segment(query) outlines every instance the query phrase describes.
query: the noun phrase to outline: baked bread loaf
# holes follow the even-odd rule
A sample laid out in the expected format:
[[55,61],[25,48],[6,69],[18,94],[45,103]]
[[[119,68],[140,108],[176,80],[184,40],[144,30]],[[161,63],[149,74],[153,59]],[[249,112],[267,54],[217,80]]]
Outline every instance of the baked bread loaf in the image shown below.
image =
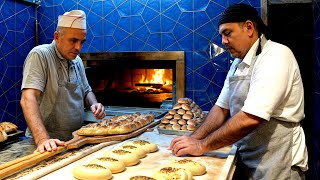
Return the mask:
[[157,180],[153,178],[152,177],[144,176],[143,176],[132,176],[134,177],[130,177],[129,180]]
[[192,173],[189,171],[185,169],[179,168],[165,167],[161,169],[157,171],[156,170],[152,176],[152,177],[157,180],[192,180],[193,178]]
[[118,173],[124,171],[126,167],[125,166],[124,162],[120,160],[114,158],[108,157],[100,157],[95,159],[88,163],[91,164],[95,164],[100,165],[107,168],[114,174],[114,173]]
[[149,153],[156,152],[158,149],[157,145],[153,143],[147,142],[149,141],[141,140],[134,140],[136,141],[131,141],[125,144],[127,145],[131,145],[135,146],[140,147],[145,150],[145,151]]
[[8,137],[5,131],[4,130],[0,130],[0,142],[5,142],[3,141],[7,140]]
[[139,157],[135,154],[129,151],[118,149],[110,151],[109,151],[103,154],[103,157],[111,157],[120,160],[124,162],[125,166],[132,166],[138,164],[140,161]]
[[1,122],[0,125],[0,130],[2,130],[6,132],[7,133],[12,132],[17,130],[18,128],[16,125],[10,122]]
[[152,114],[145,114],[133,113],[135,114],[130,114],[119,116],[115,116],[111,118],[102,120],[101,122],[97,123],[91,123],[82,127],[78,130],[77,129],[77,134],[80,135],[86,136],[105,135],[124,134],[129,133],[141,128],[154,121],[154,115]]
[[169,162],[166,166],[167,167],[177,168],[181,168],[189,170],[192,174],[193,176],[197,176],[202,175],[206,173],[206,167],[202,164],[198,162],[193,161],[188,159],[184,159],[180,160],[177,160]]
[[146,157],[147,153],[145,150],[140,147],[132,145],[126,145],[122,146],[118,149],[122,149],[128,151],[129,151],[135,154],[140,158],[142,158]]
[[90,180],[105,179],[107,180],[112,178],[112,174],[110,170],[100,165],[94,164],[90,164],[86,165],[81,165],[74,168],[72,173],[75,178],[82,180]]

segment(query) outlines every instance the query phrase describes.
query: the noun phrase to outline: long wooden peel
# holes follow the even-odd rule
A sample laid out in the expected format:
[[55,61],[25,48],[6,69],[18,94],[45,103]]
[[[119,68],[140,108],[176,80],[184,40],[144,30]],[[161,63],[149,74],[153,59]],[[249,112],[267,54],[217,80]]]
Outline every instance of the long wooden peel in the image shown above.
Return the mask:
[[47,151],[43,153],[35,152],[33,154],[20,158],[17,159],[4,164],[0,167],[2,168],[0,171],[0,177],[1,179],[9,176],[15,173],[30,167],[42,161],[43,160],[53,156],[67,149],[66,146],[60,146],[54,151],[50,151],[52,152]]

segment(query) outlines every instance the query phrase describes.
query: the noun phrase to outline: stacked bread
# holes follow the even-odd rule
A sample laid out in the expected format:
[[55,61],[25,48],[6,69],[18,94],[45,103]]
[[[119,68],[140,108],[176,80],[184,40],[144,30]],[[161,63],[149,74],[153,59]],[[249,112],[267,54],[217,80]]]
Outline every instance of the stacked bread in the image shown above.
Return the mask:
[[0,142],[2,142],[6,140],[7,140],[8,136],[8,135],[6,134],[11,133],[15,131],[17,131],[18,127],[14,124],[10,122],[1,122],[0,125]]
[[183,130],[194,131],[198,126],[204,119],[206,115],[205,114],[199,106],[192,100],[188,98],[180,98],[177,103],[172,107],[174,108],[168,111],[168,112],[161,121],[160,125],[157,127],[163,129],[179,130]]
[[120,147],[109,151],[105,152],[102,156],[95,159],[86,164],[75,167],[73,171],[73,176],[78,179],[84,180],[95,179],[112,179],[112,174],[119,173],[123,172],[127,167],[132,166],[139,164],[141,158],[145,158],[147,153],[155,152],[159,149],[156,144],[143,140],[134,140],[136,141],[131,141]]

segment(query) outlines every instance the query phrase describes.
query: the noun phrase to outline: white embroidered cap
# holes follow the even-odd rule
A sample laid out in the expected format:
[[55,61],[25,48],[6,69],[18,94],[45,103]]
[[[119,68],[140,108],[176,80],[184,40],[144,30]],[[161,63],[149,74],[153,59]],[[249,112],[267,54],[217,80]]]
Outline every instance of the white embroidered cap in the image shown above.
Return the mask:
[[86,15],[84,11],[80,10],[72,10],[72,11],[64,13],[64,14],[59,16],[58,19],[58,27],[67,27],[71,28],[86,29]]

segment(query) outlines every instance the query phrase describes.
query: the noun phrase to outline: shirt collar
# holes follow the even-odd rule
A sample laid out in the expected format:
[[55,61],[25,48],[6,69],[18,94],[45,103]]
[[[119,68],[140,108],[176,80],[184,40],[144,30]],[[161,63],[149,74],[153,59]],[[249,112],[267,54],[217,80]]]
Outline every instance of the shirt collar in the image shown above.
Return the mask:
[[[238,68],[242,69],[246,67],[246,66],[250,66],[252,60],[256,53],[259,43],[259,39],[256,40],[256,41],[251,47],[242,61],[239,63]],[[261,40],[265,38],[263,34],[262,34],[260,38]]]

